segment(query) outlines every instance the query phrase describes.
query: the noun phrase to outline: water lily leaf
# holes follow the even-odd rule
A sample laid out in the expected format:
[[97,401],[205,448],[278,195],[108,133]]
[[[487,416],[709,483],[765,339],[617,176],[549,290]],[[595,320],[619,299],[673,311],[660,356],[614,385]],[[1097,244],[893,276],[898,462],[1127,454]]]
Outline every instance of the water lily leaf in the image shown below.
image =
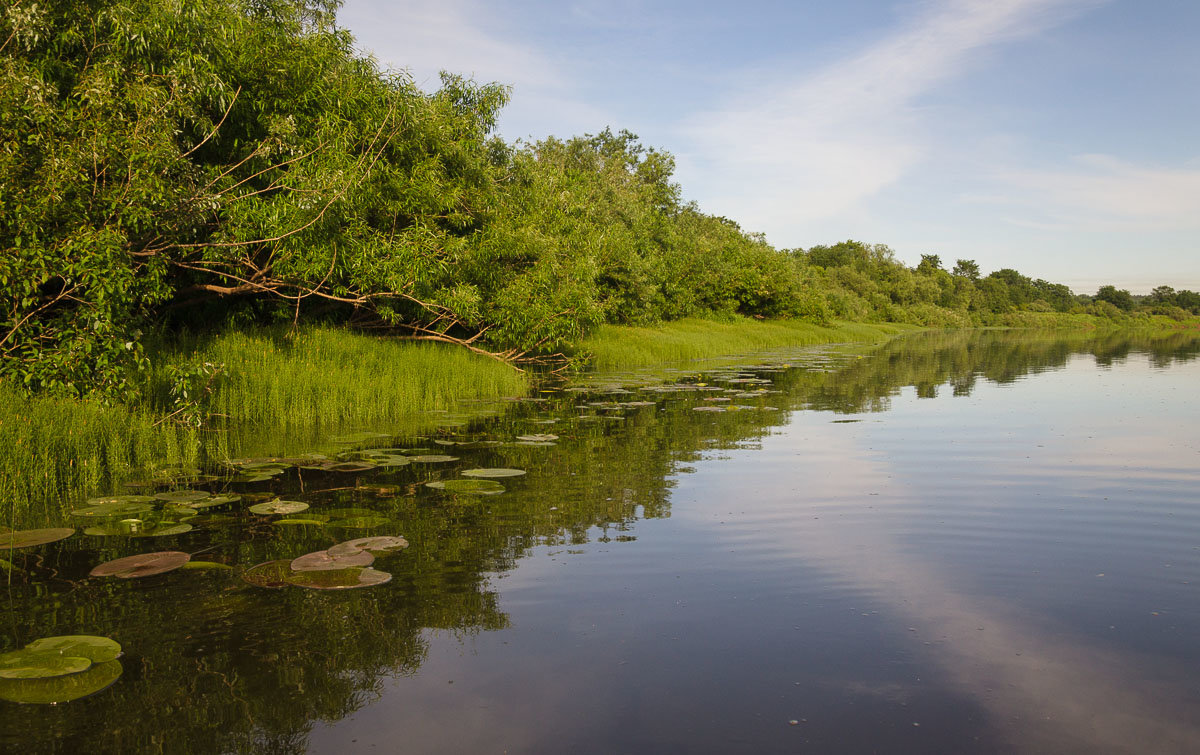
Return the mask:
[[0,678],[9,679],[38,679],[78,673],[84,671],[93,664],[87,657],[67,656],[55,651],[37,651],[26,649],[0,654]]
[[309,553],[292,560],[290,566],[293,571],[324,571],[348,568],[369,566],[374,560],[374,554],[362,549],[339,555],[334,555],[326,550]]
[[342,472],[363,472],[376,468],[376,464],[362,460],[353,462],[341,462],[327,465],[323,468],[327,471]]
[[366,551],[376,555],[395,552],[408,547],[409,543],[405,538],[396,536],[375,536],[356,539],[337,544],[327,549],[330,556],[337,558],[353,552]]
[[173,503],[190,503],[211,497],[210,493],[206,491],[196,490],[179,490],[177,491],[170,491],[156,494],[154,498],[158,500]]
[[462,471],[462,475],[468,477],[497,478],[501,478],[521,476],[526,474],[526,470],[507,468],[476,468]]
[[273,589],[277,589],[285,587],[289,584],[288,580],[292,573],[289,559],[271,561],[259,564],[245,571],[241,576],[244,581],[255,586]]
[[371,461],[375,466],[380,467],[391,468],[405,466],[411,464],[412,460],[410,457],[398,455],[381,455],[372,457]]
[[186,502],[184,505],[195,510],[211,508],[238,502],[242,500],[241,495],[229,494],[218,494],[200,499]]
[[425,483],[427,487],[459,494],[493,495],[505,492],[505,488],[499,483],[489,479],[453,479],[455,480],[436,481]]
[[205,561],[189,561],[180,567],[181,570],[218,571],[225,571],[234,569],[230,565],[217,562]]
[[511,445],[523,447],[552,447],[558,445],[556,442],[544,441],[546,442],[532,441],[516,441]]
[[341,569],[295,572],[287,579],[290,584],[305,588],[325,590],[351,589],[379,585],[390,581],[392,574],[367,567],[353,567]]
[[[247,474],[236,476],[232,479],[238,482],[251,483],[270,481],[274,479],[275,475],[267,474]],[[307,469],[311,467],[303,467]]]
[[418,455],[410,456],[411,461],[415,463],[445,463],[459,460],[459,457],[446,455],[426,454],[424,455]]
[[249,507],[249,511],[256,514],[263,515],[284,515],[298,513],[309,509],[310,505],[305,502],[278,500],[257,504]]
[[559,436],[552,434],[530,434],[528,435],[519,435],[516,439],[520,441],[537,442],[546,442],[558,440]]
[[270,522],[274,525],[289,526],[293,525],[322,526],[326,523],[326,519],[306,518],[286,518]]
[[72,516],[87,518],[112,518],[136,516],[153,510],[154,506],[150,503],[153,499],[142,496],[129,496],[129,498],[145,498],[145,501],[111,501],[98,503],[70,511]]
[[60,704],[79,699],[103,690],[112,685],[120,676],[123,670],[120,662],[114,660],[93,665],[84,672],[50,678],[28,679],[0,679],[0,699],[16,703],[41,704]]
[[84,530],[84,535],[97,536],[157,537],[177,535],[191,531],[193,527],[191,523],[168,522],[147,522],[135,519],[128,519],[108,525],[101,525],[89,527]]
[[0,534],[0,551],[33,547],[61,540],[75,534],[75,528],[48,528],[44,529],[21,530]]
[[107,637],[87,635],[66,635],[42,638],[26,645],[25,650],[40,652],[53,652],[66,656],[86,658],[93,663],[101,663],[114,660],[121,655],[122,649],[120,644]]
[[94,497],[86,500],[87,506],[97,506],[107,504],[136,503],[153,503],[155,499],[151,496],[135,494]]
[[165,551],[125,557],[106,562],[97,566],[91,570],[90,575],[99,577],[106,576],[113,576],[125,579],[143,577],[164,573],[180,567],[191,559],[189,554],[177,551]]

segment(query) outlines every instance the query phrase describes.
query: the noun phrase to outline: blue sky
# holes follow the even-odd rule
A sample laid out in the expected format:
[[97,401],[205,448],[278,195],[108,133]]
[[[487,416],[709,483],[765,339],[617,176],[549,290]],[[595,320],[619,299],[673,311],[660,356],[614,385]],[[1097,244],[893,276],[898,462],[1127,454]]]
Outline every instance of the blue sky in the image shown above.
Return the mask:
[[1160,283],[1200,291],[1200,6],[1197,0],[819,0],[720,2],[651,0],[346,0],[338,19],[384,67],[407,70],[424,88],[435,89],[442,69],[513,87],[498,129],[507,139],[535,139],[625,128],[676,156],[683,195],[711,213],[734,218],[747,230],[764,232],[776,247],[806,247],[850,238],[889,245],[910,265],[924,253],[976,260],[985,272],[1006,266],[1089,293],[1109,282],[1142,294]]

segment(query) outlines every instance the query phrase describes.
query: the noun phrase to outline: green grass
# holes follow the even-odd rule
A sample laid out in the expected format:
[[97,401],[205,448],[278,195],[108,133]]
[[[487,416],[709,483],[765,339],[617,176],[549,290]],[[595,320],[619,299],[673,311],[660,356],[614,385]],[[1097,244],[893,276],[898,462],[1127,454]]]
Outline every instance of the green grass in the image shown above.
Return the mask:
[[[456,402],[525,394],[531,377],[493,360],[451,346],[397,342],[330,328],[310,328],[287,340],[283,331],[236,332],[209,338],[193,337],[150,355],[159,366],[149,377],[142,401],[127,406],[105,406],[93,401],[29,396],[19,387],[0,382],[0,524],[22,528],[61,522],[66,511],[88,496],[115,492],[124,480],[164,466],[197,466],[207,459],[238,455],[266,455],[318,451],[314,444],[334,433],[362,429],[401,434],[416,432],[435,421],[430,412],[454,409]],[[204,396],[207,410],[216,415],[200,430],[168,422],[169,367],[207,362],[221,366],[211,393]]]
[[881,342],[899,333],[917,330],[916,326],[887,323],[873,324],[840,322],[827,326],[794,320],[760,321],[739,317],[726,320],[691,318],[648,327],[604,326],[583,344],[583,349],[592,354],[591,366],[598,371],[626,369],[668,362],[692,361],[768,349],[845,342]]
[[168,465],[195,466],[200,447],[197,431],[168,424],[155,424],[158,417],[147,411],[119,406],[105,406],[94,401],[30,396],[18,387],[0,384],[0,524],[17,528],[47,526],[61,521],[63,510],[89,493],[107,490],[121,478],[140,468]]
[[459,400],[521,395],[531,386],[528,376],[498,362],[449,345],[405,342],[382,339],[329,328],[306,329],[290,340],[274,332],[232,333],[215,338],[193,353],[192,359],[224,365],[210,408],[234,422],[266,427],[373,425],[418,413],[452,408]]

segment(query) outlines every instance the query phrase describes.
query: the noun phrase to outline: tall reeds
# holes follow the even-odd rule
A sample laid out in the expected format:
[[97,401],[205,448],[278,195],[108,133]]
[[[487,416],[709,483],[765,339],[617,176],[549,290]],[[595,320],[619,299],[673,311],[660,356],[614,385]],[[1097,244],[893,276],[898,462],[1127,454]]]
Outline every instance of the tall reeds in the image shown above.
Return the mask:
[[841,322],[826,326],[795,320],[760,321],[742,317],[719,319],[690,318],[646,327],[604,325],[582,347],[592,355],[591,364],[597,370],[627,369],[667,362],[689,361],[767,349],[841,342],[874,342],[886,340],[897,333],[915,329],[915,326],[877,323],[871,324]]

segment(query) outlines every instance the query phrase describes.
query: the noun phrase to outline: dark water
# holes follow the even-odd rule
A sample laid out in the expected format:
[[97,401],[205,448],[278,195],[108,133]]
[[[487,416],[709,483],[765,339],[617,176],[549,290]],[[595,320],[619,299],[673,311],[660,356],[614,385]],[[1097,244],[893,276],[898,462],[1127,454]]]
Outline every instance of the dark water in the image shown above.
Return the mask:
[[[25,570],[8,585],[3,650],[49,635],[81,633],[109,635],[125,646],[122,677],[98,694],[54,707],[0,702],[0,750],[30,752],[820,752],[825,753],[1200,752],[1200,337],[1069,337],[972,332],[908,337],[875,350],[828,348],[780,357],[776,366],[675,373],[672,388],[627,378],[625,390],[548,391],[495,419],[445,429],[436,440],[511,440],[519,434],[556,433],[555,446],[456,447],[411,440],[462,460],[359,474],[296,472],[256,485],[314,505],[371,508],[390,521],[365,533],[278,525],[234,511],[178,537],[130,540],[79,536],[14,557]],[[394,577],[382,586],[341,592],[252,588],[233,572],[175,572],[128,582],[85,577],[95,563],[130,553],[179,549],[241,569],[269,559],[290,558],[363,534],[403,534],[412,546],[374,564]],[[498,497],[451,496],[422,485],[472,467],[521,467]]]

